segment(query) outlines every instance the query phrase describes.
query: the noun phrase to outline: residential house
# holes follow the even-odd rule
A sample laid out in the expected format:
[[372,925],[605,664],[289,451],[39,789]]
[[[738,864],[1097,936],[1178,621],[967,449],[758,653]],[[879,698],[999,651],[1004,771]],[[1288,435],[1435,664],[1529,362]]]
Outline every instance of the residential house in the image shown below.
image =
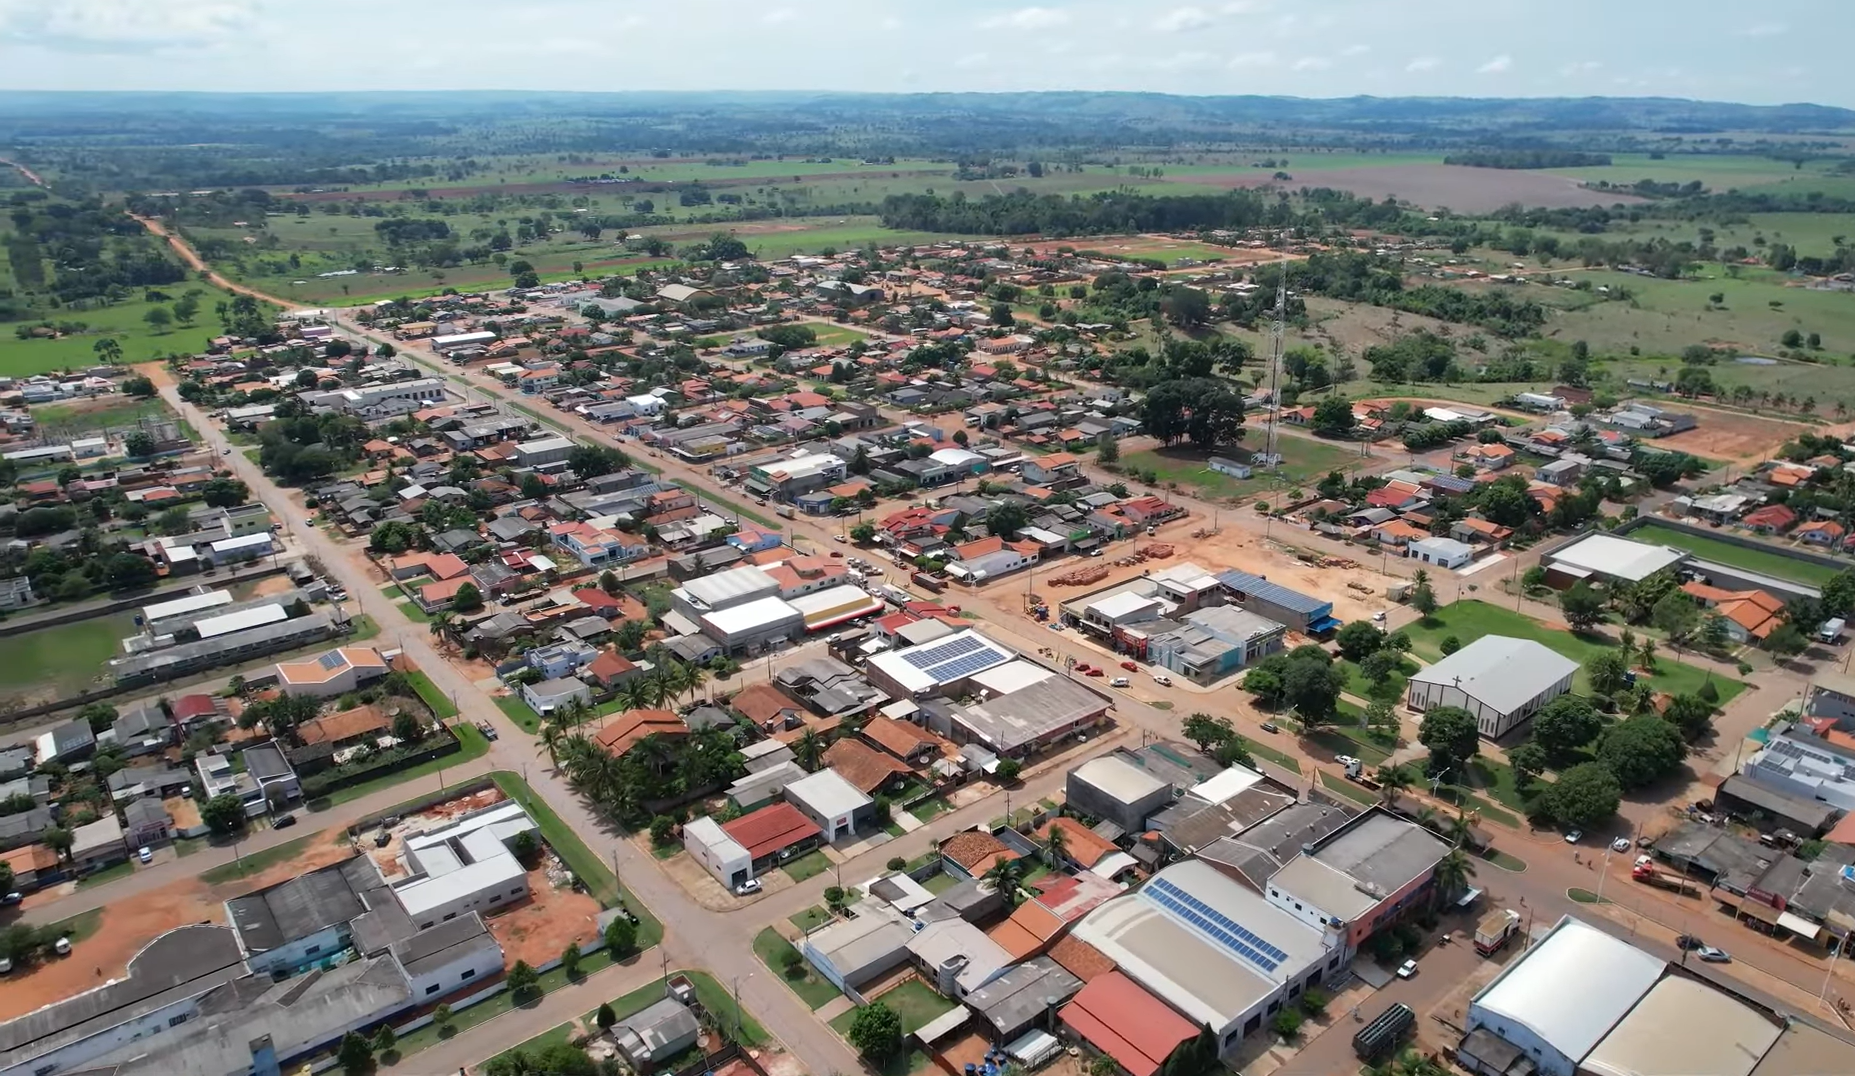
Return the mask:
[[1847,533],[1846,529],[1841,523],[1831,520],[1809,522],[1797,528],[1792,534],[1797,540],[1805,544],[1835,548],[1841,545]]
[[1683,584],[1682,590],[1695,599],[1702,608],[1714,610],[1723,620],[1729,637],[1737,645],[1760,643],[1785,622],[1785,602],[1762,590],[1734,591],[1716,587],[1694,580]]

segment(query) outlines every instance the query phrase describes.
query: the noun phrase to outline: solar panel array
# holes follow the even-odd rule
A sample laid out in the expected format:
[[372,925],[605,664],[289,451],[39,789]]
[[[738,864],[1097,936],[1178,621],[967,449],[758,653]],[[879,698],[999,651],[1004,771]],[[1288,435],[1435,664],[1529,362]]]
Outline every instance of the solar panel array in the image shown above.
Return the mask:
[[1146,892],[1158,903],[1192,924],[1236,954],[1272,975],[1281,963],[1288,959],[1288,954],[1164,879],[1156,879],[1148,885]]
[[985,642],[973,636],[964,636],[945,643],[911,651],[902,655],[908,662],[919,670],[926,672],[933,666],[957,657],[985,649]]
[[322,655],[318,659],[318,663],[323,669],[331,671],[348,665],[347,658],[337,649]]
[[930,674],[943,683],[959,679],[989,668],[999,663],[1004,656],[990,648],[983,649],[956,657],[934,668]]

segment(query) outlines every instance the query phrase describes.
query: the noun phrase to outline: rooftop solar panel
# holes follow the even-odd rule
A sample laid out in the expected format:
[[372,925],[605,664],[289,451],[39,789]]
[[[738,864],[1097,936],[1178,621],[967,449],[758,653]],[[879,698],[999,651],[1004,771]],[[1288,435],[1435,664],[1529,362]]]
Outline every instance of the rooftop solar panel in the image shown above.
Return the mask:
[[998,663],[1004,656],[989,648],[984,648],[973,653],[963,654],[942,663],[926,671],[937,680],[944,682],[971,675]]
[[976,637],[966,636],[922,649],[913,650],[902,655],[904,659],[919,670],[926,672],[933,666],[961,655],[985,648],[986,644]]
[[338,650],[321,655],[318,659],[318,663],[323,669],[332,670],[346,666],[348,662],[343,654]]
[[1166,880],[1160,878],[1148,886],[1148,895],[1157,903],[1178,915],[1239,956],[1272,975],[1279,965],[1288,958],[1288,954]]

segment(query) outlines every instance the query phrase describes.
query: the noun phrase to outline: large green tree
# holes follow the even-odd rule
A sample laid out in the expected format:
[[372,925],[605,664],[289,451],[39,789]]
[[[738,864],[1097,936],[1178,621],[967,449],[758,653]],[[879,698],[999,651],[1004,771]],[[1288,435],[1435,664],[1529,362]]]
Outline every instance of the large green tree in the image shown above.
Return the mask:
[[1686,757],[1687,747],[1680,730],[1658,715],[1649,713],[1631,717],[1606,729],[1598,741],[1595,757],[1611,770],[1624,790],[1633,790],[1647,786],[1675,772]]
[[1447,706],[1432,709],[1425,713],[1420,726],[1419,739],[1431,752],[1430,771],[1433,775],[1451,771],[1460,779],[1462,765],[1478,753],[1480,742],[1479,732],[1474,715],[1464,708]]
[[1538,712],[1533,719],[1533,740],[1554,760],[1561,760],[1595,740],[1604,728],[1602,718],[1589,701],[1581,696],[1566,694],[1554,699]]
[[853,1016],[847,1038],[850,1044],[879,1068],[902,1049],[903,1041],[903,1026],[900,1016],[885,1003],[878,1001],[858,1008]]
[[1588,762],[1574,766],[1561,773],[1556,781],[1547,786],[1538,801],[1539,809],[1557,823],[1567,827],[1580,828],[1600,825],[1614,816],[1621,801],[1622,790],[1614,773],[1604,763]]
[[1581,579],[1561,594],[1559,601],[1561,611],[1567,622],[1574,630],[1583,631],[1602,620],[1605,602],[1603,596]]

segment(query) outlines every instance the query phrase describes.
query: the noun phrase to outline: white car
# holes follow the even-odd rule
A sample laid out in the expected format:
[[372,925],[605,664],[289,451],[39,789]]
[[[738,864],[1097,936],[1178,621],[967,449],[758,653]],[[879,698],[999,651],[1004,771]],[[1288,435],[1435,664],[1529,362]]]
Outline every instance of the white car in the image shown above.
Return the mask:
[[1564,841],[1569,844],[1577,844],[1582,838],[1582,831],[1575,829],[1564,833]]
[[141,846],[137,852],[137,858],[140,863],[145,864],[151,863],[153,858],[152,850],[147,846]]
[[1626,852],[1630,850],[1632,846],[1629,838],[1625,837],[1618,837],[1611,842],[1611,850],[1618,852]]
[[1110,687],[1121,688],[1126,688],[1130,686],[1130,680],[1126,677],[1116,677],[1110,680]]
[[1417,961],[1414,957],[1406,960],[1397,970],[1396,975],[1402,979],[1408,979],[1414,976],[1417,970]]
[[847,542],[847,537],[843,534],[833,534],[833,540],[839,543],[843,543]]
[[1695,952],[1701,961],[1717,963],[1730,963],[1732,958],[1727,952],[1716,947],[1703,945]]
[[54,944],[54,951],[59,955],[69,955],[72,950],[72,944],[68,937],[59,937]]
[[734,891],[737,896],[746,896],[760,891],[762,887],[762,882],[758,879],[750,879],[741,883],[735,887]]
[[1153,678],[1156,684],[1163,687],[1169,687],[1173,685],[1173,682],[1169,676],[1162,674],[1154,674]]

